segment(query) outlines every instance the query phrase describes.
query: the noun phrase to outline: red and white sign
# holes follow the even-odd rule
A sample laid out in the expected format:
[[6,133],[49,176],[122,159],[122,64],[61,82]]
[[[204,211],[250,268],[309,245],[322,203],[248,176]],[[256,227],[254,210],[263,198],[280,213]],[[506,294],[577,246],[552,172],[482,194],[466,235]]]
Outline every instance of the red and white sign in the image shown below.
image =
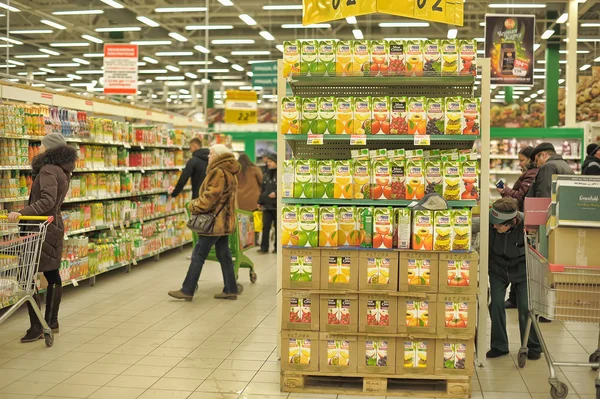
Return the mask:
[[104,44],[104,94],[136,95],[137,91],[138,71],[138,46],[127,44]]

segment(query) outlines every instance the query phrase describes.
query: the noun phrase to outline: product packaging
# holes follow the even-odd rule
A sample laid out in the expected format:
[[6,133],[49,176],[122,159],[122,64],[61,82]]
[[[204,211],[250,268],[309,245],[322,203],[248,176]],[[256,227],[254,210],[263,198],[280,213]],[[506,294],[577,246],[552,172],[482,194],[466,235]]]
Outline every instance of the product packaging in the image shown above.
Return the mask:
[[457,135],[462,133],[463,119],[463,97],[448,97],[444,99],[445,120],[444,127],[444,134],[449,135]]
[[364,134],[369,135],[372,133],[371,124],[372,113],[371,108],[371,104],[372,102],[371,97],[353,97],[353,112],[354,122],[353,124],[354,130],[353,134]]
[[439,76],[441,71],[441,48],[440,41],[435,39],[425,40],[424,47],[424,74],[426,75]]
[[472,224],[472,215],[470,209],[454,209],[452,212],[452,251],[469,251],[471,246]]
[[315,77],[317,70],[317,59],[318,55],[317,40],[300,40],[300,76],[312,76],[312,72],[315,72]]
[[390,134],[390,97],[372,97],[371,110],[372,108],[371,130],[371,134]]
[[295,165],[294,176],[295,181],[294,186],[294,198],[314,198],[315,185],[316,181],[316,164],[315,160],[297,159],[294,162]]
[[[301,127],[301,134],[318,134],[318,98],[302,98],[302,117],[300,125]],[[320,134],[324,134],[324,130],[320,133]]]
[[442,75],[456,76],[458,73],[458,62],[459,50],[458,41],[455,39],[445,39],[447,40],[442,40],[441,45],[442,46],[441,50],[442,54],[441,61],[441,69]]
[[438,274],[439,257],[437,253],[417,252],[402,252],[400,258],[400,267],[399,290],[402,292],[417,292],[436,293],[437,291],[439,272]]
[[404,76],[406,73],[406,63],[405,42],[402,40],[389,40],[389,63],[388,74],[391,76]]
[[341,199],[353,199],[352,165],[352,160],[335,160],[334,163],[334,188],[333,190],[334,198]]
[[359,246],[359,230],[358,215],[356,207],[352,206],[339,207],[338,220],[338,224],[339,228],[338,233],[338,246]]
[[435,363],[435,345],[436,341],[433,339],[426,339],[422,338],[418,339],[399,338],[397,344],[397,358],[396,373],[402,375],[411,375],[415,374],[432,375],[434,371]]
[[424,161],[412,159],[409,158],[406,163],[405,174],[406,172],[406,200],[418,200],[423,198],[425,193],[425,178]]
[[359,311],[358,294],[348,294],[341,292],[338,294],[320,294],[320,322],[321,331],[326,332],[344,332],[346,333],[358,331]]
[[389,67],[389,57],[390,53],[389,42],[385,40],[372,40],[370,43],[371,48],[370,49],[370,76],[387,76]]
[[423,135],[427,133],[427,114],[426,105],[427,99],[424,97],[409,97],[408,100],[408,134],[414,135],[416,134]]
[[298,40],[292,41],[284,41],[283,46],[283,74],[284,78],[291,76],[298,76],[300,73],[300,44]]
[[314,71],[310,71],[313,76],[335,76],[336,65],[335,60],[336,51],[335,44],[334,40],[327,39],[325,40],[318,40],[318,57],[316,66]]
[[302,289],[313,289],[318,290],[320,287],[320,262],[321,264],[320,250],[316,249],[292,249],[284,248],[282,254],[282,267],[283,271],[282,288],[295,290]]
[[358,290],[359,266],[359,252],[348,250],[328,250],[321,250],[321,289],[326,290]]
[[373,217],[373,238],[372,242],[375,249],[393,249],[393,216],[394,212],[392,207],[386,207],[384,208],[374,208]]
[[424,65],[423,42],[420,40],[407,40],[405,48],[406,54],[406,58],[407,76],[419,76],[423,75]]
[[299,207],[295,205],[284,205],[282,208],[282,217],[281,222],[282,230],[281,234],[282,246],[299,246]]
[[301,331],[281,331],[281,342],[282,354],[281,369],[284,371],[306,371],[304,372],[318,371],[319,367],[318,355],[319,353],[319,332]]
[[288,160],[284,160],[282,168],[282,198],[294,198],[295,170],[295,164],[293,159]]
[[338,210],[337,206],[322,207],[319,208],[319,247],[334,247],[338,246]]
[[282,290],[282,330],[308,330],[319,331],[319,295],[313,294],[306,290]]
[[314,194],[314,198],[334,198],[334,160],[316,160],[316,182]]
[[474,337],[475,331],[477,306],[476,303],[476,295],[464,295],[438,294],[438,324],[437,333],[444,336],[465,337]]
[[379,294],[359,294],[359,313],[360,317],[359,328],[359,332],[394,334],[397,332],[398,302],[397,298],[386,293]]
[[359,265],[359,289],[370,291],[383,291],[396,292],[398,288],[398,252],[376,251],[362,251],[360,256]]
[[420,250],[429,251],[433,250],[433,228],[434,222],[433,215],[433,211],[419,210],[413,211],[412,242],[412,250]]
[[302,107],[301,106],[302,102],[300,97],[284,97],[282,100],[282,110],[281,117],[280,134],[300,134],[300,116]]
[[370,41],[366,40],[353,40],[352,43],[353,60],[352,63],[352,72],[354,76],[368,76],[370,68]]
[[359,234],[360,234],[359,241],[361,247],[366,248],[373,248],[373,214],[374,210],[373,207],[357,207],[358,214],[360,227]]
[[357,369],[358,349],[358,339],[356,336],[342,335],[337,335],[334,333],[320,333],[320,352],[319,371],[324,372],[344,374],[345,373],[355,373]]
[[411,210],[408,208],[395,208],[394,211],[394,247],[400,249],[410,249],[411,241]]
[[422,294],[411,298],[404,296],[398,298],[398,333],[421,334],[432,334],[436,333],[436,326],[439,322],[436,320],[437,298],[436,294]]
[[312,247],[314,248],[319,246],[319,232],[318,228],[319,210],[319,206],[301,206],[299,209],[299,218],[298,241],[298,246],[305,247]]
[[370,374],[394,374],[396,365],[396,339],[389,336],[385,337],[374,335],[358,336],[358,372]]
[[353,103],[353,99],[350,97],[347,98],[339,97],[335,98],[336,120],[335,134],[354,134],[354,122]]
[[470,253],[448,253],[440,254],[439,293],[461,294],[477,294],[477,275],[479,256],[475,251]]
[[476,76],[477,72],[477,44],[475,40],[459,40],[459,54],[460,58],[459,73],[462,75],[469,75]]
[[340,40],[335,44],[336,52],[336,76],[352,76],[353,72],[352,69],[352,65],[353,55],[351,41]]
[[464,126],[462,132],[463,134],[468,135],[472,134],[475,135],[480,135],[480,120],[481,98],[462,98],[463,106]]
[[443,189],[443,197],[448,201],[453,201],[460,200],[460,177],[460,163],[457,161],[448,161],[443,163],[444,174]]

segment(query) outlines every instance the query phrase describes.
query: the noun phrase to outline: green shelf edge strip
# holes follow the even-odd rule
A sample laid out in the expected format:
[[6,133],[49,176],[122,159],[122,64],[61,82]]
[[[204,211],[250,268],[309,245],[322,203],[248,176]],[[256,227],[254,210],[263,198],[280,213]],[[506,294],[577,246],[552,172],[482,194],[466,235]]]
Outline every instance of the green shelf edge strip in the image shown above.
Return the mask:
[[[282,198],[282,203],[290,205],[328,205],[351,206],[359,205],[362,206],[382,206],[380,207],[397,206],[404,207],[414,202],[418,202],[419,201],[407,200],[376,200],[354,199],[330,199],[290,198]],[[464,200],[460,201],[447,201],[449,208],[458,208],[473,207],[477,206],[477,201],[473,200]]]
[[580,128],[506,128],[492,127],[490,131],[490,139],[507,139],[511,138],[524,139],[576,139],[583,140],[584,134],[584,129]]
[[[481,137],[478,135],[431,135],[430,138],[431,142],[460,141],[473,142]],[[372,141],[389,141],[410,142],[414,142],[414,135],[367,135],[366,138],[367,142]],[[325,134],[323,137],[324,142],[331,141],[350,141],[352,135],[342,134],[344,135],[331,135]],[[295,134],[284,134],[284,140],[289,141],[307,141],[309,135]]]
[[292,87],[329,86],[384,86],[393,87],[400,86],[443,85],[455,86],[470,85],[474,85],[475,80],[475,76],[408,76],[410,77],[400,76],[377,77],[363,76],[317,77],[306,76],[296,76],[287,81]]

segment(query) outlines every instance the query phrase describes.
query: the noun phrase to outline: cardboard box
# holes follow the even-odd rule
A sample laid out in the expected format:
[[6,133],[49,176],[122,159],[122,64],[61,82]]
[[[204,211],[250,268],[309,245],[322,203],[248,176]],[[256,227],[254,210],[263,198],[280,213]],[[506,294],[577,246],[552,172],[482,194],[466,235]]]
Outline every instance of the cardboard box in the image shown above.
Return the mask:
[[477,294],[479,254],[475,251],[470,253],[440,253],[439,258],[439,293],[468,294]]
[[396,374],[402,375],[413,374],[433,375],[435,366],[436,339],[418,339],[398,338],[396,345]]
[[366,335],[358,338],[358,351],[357,372],[371,374],[394,374],[396,367],[396,338],[388,337],[383,337],[375,335]]
[[541,225],[546,224],[548,216],[548,208],[551,202],[551,198],[535,198],[527,197],[524,201],[524,215],[525,219],[524,221],[526,226],[537,226]]
[[474,372],[474,351],[475,347],[474,340],[436,339],[435,368],[434,374],[439,375],[460,375],[471,376]]
[[359,268],[359,251],[347,250],[321,250],[321,289],[330,290],[358,290]]
[[600,227],[600,179],[597,179],[596,185],[578,186],[560,185],[557,189],[556,205],[557,225],[560,226],[595,227]]
[[557,227],[549,231],[549,242],[548,259],[550,264],[554,264],[570,266],[579,266],[600,267],[600,259],[597,248],[600,241],[600,229],[594,228]]
[[359,308],[358,294],[346,294],[342,292],[338,294],[320,294],[320,331],[325,332],[358,332]]
[[313,294],[306,290],[302,291],[296,290],[284,290],[282,296],[282,330],[308,330],[319,331],[319,295]]
[[319,367],[318,357],[319,351],[319,333],[306,331],[281,331],[281,369],[284,371],[318,371]]
[[438,306],[436,294],[416,294],[421,296],[409,297],[402,296],[398,297],[398,333],[421,334],[435,334],[437,330],[437,325],[438,321],[436,316],[437,314],[436,310]]
[[320,286],[320,250],[316,249],[291,249],[283,248],[282,255],[282,266],[283,272],[282,289],[313,289],[318,290]]
[[359,262],[359,290],[368,290],[389,291],[393,292],[397,291],[398,285],[398,275],[399,269],[398,256],[398,252],[376,251],[361,251]]
[[600,176],[584,175],[552,175],[551,196],[553,204],[557,201],[557,194],[560,187],[568,186],[573,187],[597,187],[600,183]]
[[477,310],[476,295],[465,295],[439,294],[437,308],[438,315],[437,326],[437,334],[445,336],[456,337],[474,337],[475,333]]
[[339,374],[350,373],[354,373],[357,371],[358,351],[358,339],[356,336],[344,335],[337,335],[329,333],[319,333],[319,371],[324,372],[341,373]]
[[430,252],[400,252],[400,257],[399,292],[417,292],[436,293],[438,290],[439,266],[439,254]]
[[375,334],[384,333],[392,334],[397,333],[398,301],[396,296],[392,296],[387,293],[379,294],[359,294],[359,332],[366,332]]

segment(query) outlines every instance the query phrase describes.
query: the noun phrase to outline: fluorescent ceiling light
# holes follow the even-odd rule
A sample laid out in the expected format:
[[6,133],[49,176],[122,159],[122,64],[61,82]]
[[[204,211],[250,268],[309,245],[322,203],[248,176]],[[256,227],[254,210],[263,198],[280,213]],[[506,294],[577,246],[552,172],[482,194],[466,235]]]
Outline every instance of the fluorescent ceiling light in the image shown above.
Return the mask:
[[45,58],[49,58],[50,56],[46,54],[21,54],[19,55],[14,55],[14,58],[21,59],[30,59]]
[[75,63],[76,62],[83,65],[90,65],[90,62],[81,58],[74,58],[72,59]]
[[75,80],[82,80],[82,77],[74,74],[67,74],[67,76]]
[[486,39],[482,37],[478,37],[474,39],[475,41],[479,43],[480,42],[484,42],[485,40]]
[[222,56],[215,56],[215,60],[216,60],[222,63],[229,63],[229,60],[226,58]]
[[236,81],[234,82],[221,82],[222,86],[229,87],[234,87],[238,86],[247,85],[247,82],[240,81]]
[[590,68],[591,66],[590,64],[587,64],[583,65],[580,69],[580,71],[584,71]]
[[185,80],[185,77],[183,76],[157,76],[156,75],[155,80],[160,81],[178,81]]
[[168,45],[172,44],[172,41],[168,40],[141,40],[137,41],[131,41],[130,44],[135,44],[141,46],[162,45]]
[[154,64],[158,64],[158,60],[155,59],[150,57],[143,57],[143,60],[149,63]]
[[212,77],[215,80],[239,80],[244,78],[241,76],[222,75],[216,75]]
[[185,51],[176,51],[172,52],[159,52],[155,53],[155,55],[160,57],[167,56],[190,56],[194,55],[194,53],[190,51],[189,52]]
[[102,70],[79,70],[75,72],[80,75],[101,75],[105,72]]
[[534,93],[529,96],[532,98],[537,98],[538,96],[538,94],[536,93]]
[[169,71],[178,72],[180,71],[180,68],[170,65],[167,65],[165,68],[169,70]]
[[558,83],[561,84],[563,84],[565,81],[565,79],[559,79]]
[[561,24],[566,22],[568,19],[568,13],[564,13],[556,20],[556,24],[557,23]]
[[541,35],[541,39],[546,40],[550,38],[555,32],[554,30],[548,29]]
[[201,79],[201,83],[205,84],[209,84],[211,82],[209,81],[211,80],[205,78]]
[[250,71],[249,71],[245,73],[247,74],[246,75],[250,77],[253,77],[254,73]]
[[8,5],[4,3],[0,2],[0,8],[2,8],[7,10],[11,12],[20,12],[20,10],[18,8]]
[[[579,54],[587,54],[591,52],[588,50],[577,50],[576,53]],[[567,50],[559,50],[559,53],[562,54],[567,54]]]
[[49,20],[43,19],[40,22],[47,25],[55,28],[60,30],[64,30],[67,29],[66,26],[64,26],[55,22]]
[[172,38],[180,42],[187,42],[188,40],[187,38],[180,34],[176,32],[170,32],[169,35]]
[[60,11],[52,12],[53,15],[95,15],[102,14],[105,12],[102,10],[68,10],[64,11]]
[[484,27],[486,26],[486,23],[485,22],[481,22],[480,21],[479,26]]
[[164,7],[162,8],[156,8],[154,11],[157,13],[174,13],[193,12],[202,12],[206,11],[206,7]]
[[211,53],[210,52],[210,50],[205,47],[201,45],[197,45],[193,47],[195,48],[194,49],[205,54]]
[[277,62],[274,60],[251,60],[247,62],[249,63],[247,64],[257,64],[262,63]]
[[256,42],[252,39],[216,39],[211,41],[211,44],[253,44]]
[[145,66],[148,64],[145,62],[139,62],[138,60],[137,65],[140,66]]
[[153,69],[155,70],[150,69],[148,70],[138,70],[138,73],[141,74],[155,74],[166,73],[169,72],[165,69]]
[[547,77],[544,75],[534,75],[534,79],[544,79]]
[[250,15],[246,14],[241,14],[240,13],[239,18],[248,25],[253,26],[257,24],[256,22]]
[[34,29],[30,30],[12,30],[8,33],[13,34],[48,34],[53,32],[52,30],[44,29]]
[[[48,74],[45,72],[31,72],[32,76],[44,76]],[[27,76],[28,74],[28,72],[20,72],[16,74],[20,76]]]
[[447,33],[447,38],[450,39],[456,39],[458,31],[456,30],[458,29],[449,29]]
[[104,54],[102,53],[85,53],[83,56],[87,58],[103,58],[104,56]]
[[357,24],[357,20],[355,16],[351,16],[346,18],[346,22],[349,24]]
[[103,40],[99,38],[90,35],[84,34],[86,35],[82,35],[82,39],[83,38],[92,42],[101,44],[102,42],[103,44]]
[[77,67],[81,65],[78,63],[51,63],[46,65],[49,67]]
[[141,27],[134,27],[128,26],[130,27],[116,27],[96,28],[95,31],[98,32],[134,32],[141,31]]
[[23,66],[26,64],[24,63],[19,61],[11,60],[7,60],[8,63],[19,66]]
[[524,102],[530,102],[531,100],[532,99],[528,97],[524,99]]
[[55,72],[55,70],[47,68],[41,67],[40,66],[39,70],[42,71],[52,74],[56,73]]
[[192,79],[197,79],[198,76],[195,74],[190,72],[186,72],[184,75],[189,78]]
[[263,10],[302,10],[304,6],[300,5],[270,5],[262,6]]
[[192,31],[195,30],[228,30],[233,29],[233,25],[207,25],[209,26],[203,25],[188,25],[187,27],[186,25],[186,30]]
[[537,72],[545,73],[546,69],[544,68],[534,68],[534,73]]
[[580,26],[583,27],[600,27],[600,23],[581,23]]
[[271,41],[275,40],[274,36],[269,32],[267,31],[262,31],[258,33],[266,40]]
[[352,32],[355,38],[356,39],[360,40],[364,39],[364,36],[361,30],[359,29],[353,29]]
[[277,50],[278,49],[281,52],[285,51],[284,50],[283,46],[284,45],[280,44],[275,46]]
[[70,86],[73,87],[85,87],[90,86],[93,84],[90,82],[86,83],[71,83]]
[[300,29],[321,28],[331,28],[331,25],[326,23],[321,23],[323,24],[313,24],[309,25],[295,24],[282,24],[281,27],[285,29]]
[[213,63],[213,61],[182,61],[178,62],[178,64],[183,66],[200,65],[209,65]]
[[6,37],[0,37],[0,40],[2,40],[9,43],[17,45],[22,45],[23,43],[23,42]]
[[[600,38],[579,38],[578,37],[577,42],[600,42]],[[566,42],[566,39],[565,40]]]
[[229,69],[210,68],[206,69],[198,69],[197,72],[200,73],[228,73],[229,71]]
[[232,64],[232,68],[238,71],[244,71],[244,68],[238,64]]
[[114,8],[121,9],[125,8],[124,7],[124,6],[114,0],[100,0],[104,3]]
[[255,51],[233,51],[232,50],[231,55],[270,55],[271,52],[269,51],[262,51],[259,50]]
[[219,3],[224,6],[232,6],[234,5],[232,1],[230,0],[218,0]]
[[91,44],[87,42],[63,42],[61,43],[50,43],[50,46],[53,47],[87,47]]
[[136,19],[141,22],[151,27],[159,27],[160,25],[160,24],[149,18],[144,16],[137,16]]
[[534,51],[537,51],[541,46],[540,44],[534,44]]
[[391,22],[387,23],[379,23],[379,27],[385,28],[406,27],[428,27],[431,25],[427,22]]
[[74,80],[71,78],[47,78],[46,81],[51,82],[70,82]]
[[543,89],[541,89],[537,91],[537,94],[542,94],[546,91]]
[[493,3],[488,5],[488,7],[493,8],[546,8],[546,4],[532,3],[513,3],[509,4],[505,3]]
[[188,82],[180,81],[169,81],[165,82],[165,85],[175,87],[188,86],[189,83]]

